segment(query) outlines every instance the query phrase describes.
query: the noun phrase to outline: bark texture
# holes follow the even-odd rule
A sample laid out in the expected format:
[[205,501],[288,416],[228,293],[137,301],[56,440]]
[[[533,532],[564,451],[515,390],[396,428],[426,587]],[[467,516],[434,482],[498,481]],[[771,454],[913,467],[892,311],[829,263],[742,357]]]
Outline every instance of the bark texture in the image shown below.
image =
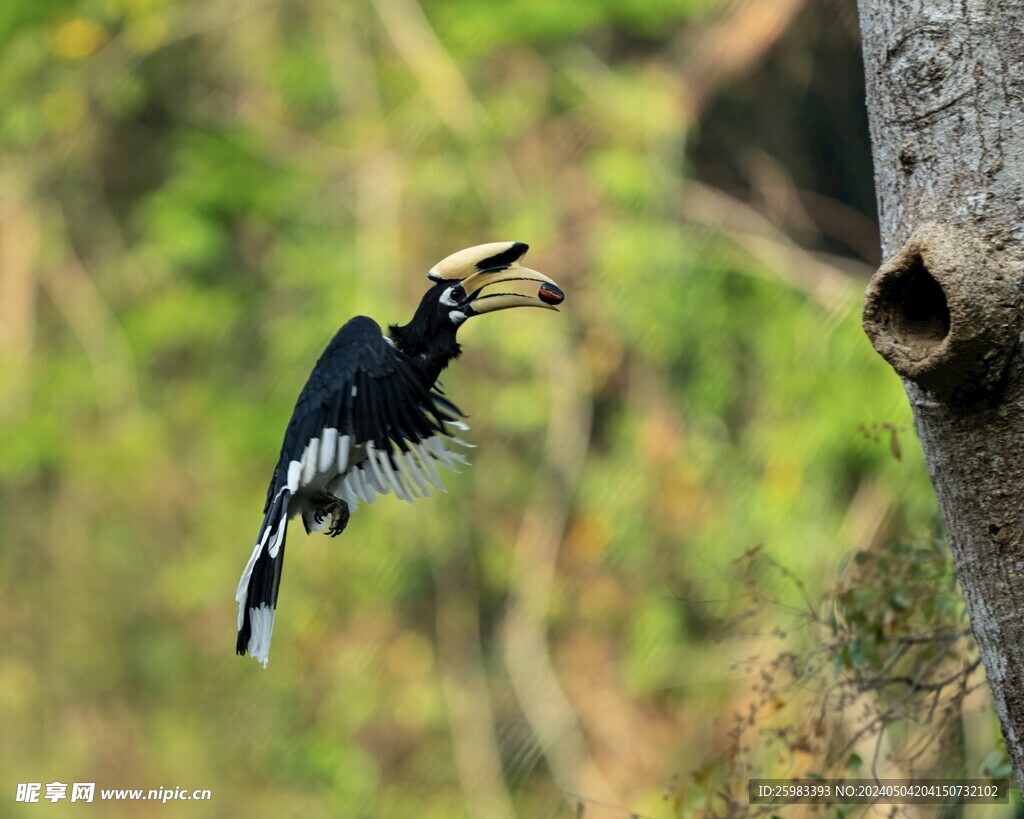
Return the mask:
[[1024,0],[859,0],[868,103],[885,262],[869,283],[864,311],[864,327],[874,346],[904,379],[990,686],[1019,786],[1024,786],[1024,362],[1021,355],[1021,296],[1024,250]]

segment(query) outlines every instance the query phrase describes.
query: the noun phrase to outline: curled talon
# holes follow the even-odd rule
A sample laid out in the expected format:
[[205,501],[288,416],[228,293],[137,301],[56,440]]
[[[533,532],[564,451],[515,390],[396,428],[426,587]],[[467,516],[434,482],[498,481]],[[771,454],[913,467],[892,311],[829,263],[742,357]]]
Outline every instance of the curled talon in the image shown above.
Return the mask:
[[350,510],[348,504],[343,500],[324,491],[316,497],[317,506],[313,512],[313,519],[318,527],[322,525],[329,516],[331,520],[331,526],[324,532],[332,537],[340,535],[346,527],[350,516]]
[[327,533],[333,538],[341,534],[347,526],[349,520],[350,514],[349,506],[346,502],[339,499],[334,505],[332,512],[332,524]]

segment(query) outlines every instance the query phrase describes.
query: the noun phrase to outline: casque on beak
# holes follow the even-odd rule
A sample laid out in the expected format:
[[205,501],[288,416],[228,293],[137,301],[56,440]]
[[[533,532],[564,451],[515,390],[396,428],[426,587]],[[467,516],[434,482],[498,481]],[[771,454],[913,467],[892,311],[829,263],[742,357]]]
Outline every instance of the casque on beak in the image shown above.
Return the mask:
[[[494,242],[465,249],[451,255],[434,266],[427,274],[434,281],[455,280],[461,283],[466,299],[463,309],[468,316],[516,307],[535,307],[557,310],[555,306],[564,300],[564,293],[556,282],[537,271],[522,266],[518,263],[528,250],[528,245],[520,242]],[[536,282],[540,284],[536,295],[508,292],[481,294],[485,287],[508,282]]]

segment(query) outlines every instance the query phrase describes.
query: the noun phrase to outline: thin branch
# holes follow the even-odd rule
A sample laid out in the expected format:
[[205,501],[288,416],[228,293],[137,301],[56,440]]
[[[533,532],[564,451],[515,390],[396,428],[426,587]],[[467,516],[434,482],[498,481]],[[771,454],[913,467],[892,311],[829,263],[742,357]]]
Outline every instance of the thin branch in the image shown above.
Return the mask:
[[912,691],[929,692],[940,691],[949,685],[958,681],[964,676],[968,676],[980,666],[981,661],[978,657],[966,667],[949,677],[934,683],[921,683],[919,679],[908,676],[899,676],[884,678],[874,678],[862,684],[862,690],[874,690],[897,684],[908,685]]

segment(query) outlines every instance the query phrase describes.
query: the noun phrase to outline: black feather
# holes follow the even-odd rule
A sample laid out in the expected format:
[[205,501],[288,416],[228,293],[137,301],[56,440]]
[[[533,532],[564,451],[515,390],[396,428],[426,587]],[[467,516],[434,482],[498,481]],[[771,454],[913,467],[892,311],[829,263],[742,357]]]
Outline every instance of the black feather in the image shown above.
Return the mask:
[[[264,508],[265,518],[256,543],[271,531],[254,562],[242,604],[243,617],[235,648],[244,655],[253,632],[249,610],[265,605],[274,610],[276,606],[284,554],[285,529],[276,555],[272,559],[268,551],[278,525],[287,526],[288,507],[294,493],[303,491],[301,475],[297,486],[287,485],[293,462],[300,461],[311,439],[322,438],[324,428],[336,429],[339,436],[349,436],[350,455],[370,443],[386,453],[400,486],[412,497],[411,476],[403,476],[394,459],[395,448],[408,453],[409,445],[446,432],[445,423],[463,417],[459,409],[441,395],[435,384],[438,374],[461,352],[455,336],[457,329],[439,298],[448,285],[442,283],[428,291],[409,325],[390,327],[391,344],[374,320],[362,316],[351,319],[337,333],[320,356],[298,398],[286,430]],[[348,468],[366,467],[365,454],[362,463],[349,463]],[[432,454],[421,452],[422,457],[437,460]],[[525,250],[524,245],[513,259],[520,257]]]

